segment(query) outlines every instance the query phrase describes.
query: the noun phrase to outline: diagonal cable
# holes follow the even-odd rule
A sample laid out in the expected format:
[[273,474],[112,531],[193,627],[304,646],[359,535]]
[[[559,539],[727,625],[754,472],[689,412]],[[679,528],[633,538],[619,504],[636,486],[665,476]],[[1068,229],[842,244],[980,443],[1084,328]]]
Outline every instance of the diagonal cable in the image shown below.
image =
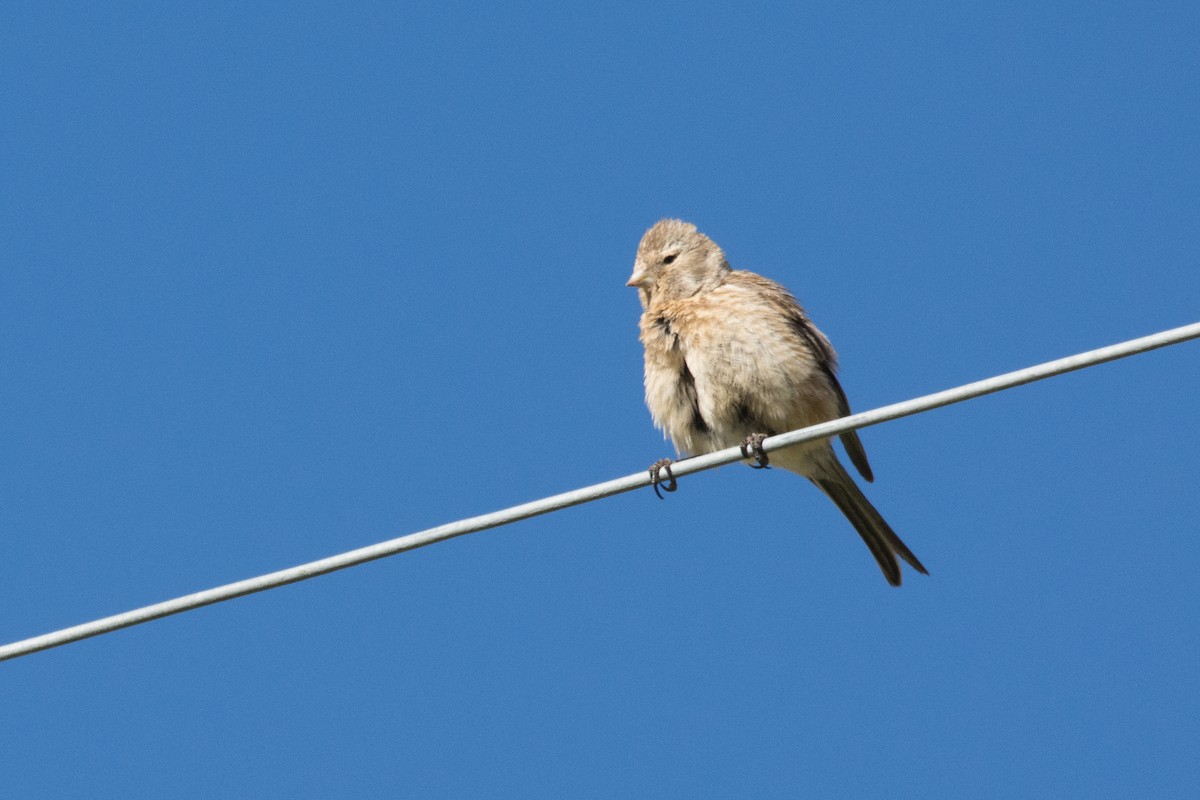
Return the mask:
[[[272,589],[470,533],[481,531],[650,485],[648,470],[548,497],[487,514],[468,518],[278,571],[224,585],[0,646],[0,662],[241,596]],[[1200,322],[1044,363],[949,389],[767,438],[762,445],[767,452],[915,414],[1058,375],[1200,337]],[[684,476],[744,459],[738,446],[674,463],[671,471],[677,476]]]

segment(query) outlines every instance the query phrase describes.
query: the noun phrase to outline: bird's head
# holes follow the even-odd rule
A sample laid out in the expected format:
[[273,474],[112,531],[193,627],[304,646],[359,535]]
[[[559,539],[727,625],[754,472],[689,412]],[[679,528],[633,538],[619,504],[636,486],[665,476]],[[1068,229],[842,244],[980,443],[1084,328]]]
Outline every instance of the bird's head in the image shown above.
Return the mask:
[[720,247],[692,224],[676,219],[663,219],[647,230],[638,246],[633,272],[626,284],[637,288],[643,307],[648,307],[651,301],[657,302],[683,299],[714,288],[721,284],[730,268]]

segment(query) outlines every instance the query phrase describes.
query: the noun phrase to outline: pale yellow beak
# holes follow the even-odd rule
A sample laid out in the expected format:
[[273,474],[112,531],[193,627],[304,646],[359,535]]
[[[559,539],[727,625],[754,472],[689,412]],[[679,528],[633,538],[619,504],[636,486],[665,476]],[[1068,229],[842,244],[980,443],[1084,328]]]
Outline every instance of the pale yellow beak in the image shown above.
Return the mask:
[[626,285],[632,287],[642,288],[652,283],[652,279],[642,267],[639,263],[635,268]]

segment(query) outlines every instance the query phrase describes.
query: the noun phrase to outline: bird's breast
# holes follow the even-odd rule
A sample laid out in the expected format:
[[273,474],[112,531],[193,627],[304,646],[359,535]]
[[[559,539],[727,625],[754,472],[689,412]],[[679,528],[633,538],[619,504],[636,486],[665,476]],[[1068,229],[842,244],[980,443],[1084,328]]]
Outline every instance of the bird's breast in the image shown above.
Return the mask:
[[712,450],[712,426],[701,411],[701,402],[696,378],[689,366],[686,349],[670,321],[662,317],[648,314],[643,320],[641,337],[645,350],[645,400],[656,426],[663,430],[680,452],[692,455]]

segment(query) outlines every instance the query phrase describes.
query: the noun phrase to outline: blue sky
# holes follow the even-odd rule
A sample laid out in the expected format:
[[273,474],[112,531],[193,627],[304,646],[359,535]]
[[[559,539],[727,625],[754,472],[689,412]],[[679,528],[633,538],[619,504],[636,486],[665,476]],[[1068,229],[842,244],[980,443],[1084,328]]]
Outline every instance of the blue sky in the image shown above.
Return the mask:
[[[835,5],[446,4],[10,4],[0,36],[0,641],[7,642],[635,471],[671,452],[643,409],[636,295],[624,285],[641,232],[663,215],[691,219],[723,245],[732,263],[789,285],[841,352],[843,384],[855,409],[865,409],[1200,319],[1200,7],[1193,5],[1004,3]],[[1196,596],[1199,348],[1192,343],[864,431],[877,481],[866,492],[931,570],[893,591],[835,507],[795,476],[734,466],[689,478],[664,502],[644,490],[0,665],[5,790],[15,797],[1194,797],[1200,790],[1200,616]]]

